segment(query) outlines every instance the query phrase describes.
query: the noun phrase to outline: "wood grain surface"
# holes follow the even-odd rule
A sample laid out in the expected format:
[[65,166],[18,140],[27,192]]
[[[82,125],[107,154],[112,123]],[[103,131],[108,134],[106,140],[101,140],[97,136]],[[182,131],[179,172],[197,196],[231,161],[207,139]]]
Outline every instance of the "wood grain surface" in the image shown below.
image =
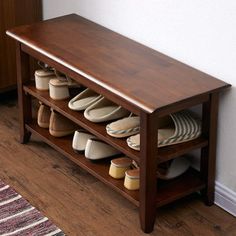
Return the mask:
[[[13,95],[10,94],[4,98],[0,95],[0,178],[13,187],[24,197],[60,227],[64,230],[67,235],[74,236],[83,235],[100,236],[109,235],[140,236],[145,235],[139,228],[138,209],[126,200],[120,195],[116,193],[99,181],[41,141],[33,135],[32,140],[28,145],[19,144],[18,139],[18,111],[16,105],[16,101],[12,99]],[[158,219],[156,222],[154,230],[151,235],[164,236],[232,236],[236,235],[236,219],[216,206],[208,207],[204,205],[196,194],[190,197],[165,207],[158,209]]]
[[[227,84],[193,68],[127,38],[77,15],[73,14],[66,16],[57,18],[28,26],[24,26],[9,30],[7,33],[30,48],[63,66],[75,72],[74,77],[79,74],[85,78],[79,78],[81,83],[104,95],[111,97],[116,96],[116,101],[119,99],[149,113],[161,108],[167,107],[171,104],[177,103],[196,96],[200,96],[230,86]],[[72,73],[68,70],[63,72]]]

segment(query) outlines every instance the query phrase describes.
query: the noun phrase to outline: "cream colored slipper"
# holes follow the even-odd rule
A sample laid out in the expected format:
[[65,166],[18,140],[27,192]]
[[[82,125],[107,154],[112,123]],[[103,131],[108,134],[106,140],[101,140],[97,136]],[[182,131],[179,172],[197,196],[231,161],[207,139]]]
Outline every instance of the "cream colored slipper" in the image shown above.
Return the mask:
[[51,79],[55,79],[56,77],[56,76],[53,71],[49,70],[45,70],[41,69],[40,70],[36,70],[35,73],[35,83],[36,89],[44,91],[45,90],[49,90],[49,83]]
[[70,97],[68,84],[67,81],[68,80],[58,78],[50,80],[49,85],[49,93],[50,97],[54,100],[62,100],[66,99]]
[[52,68],[46,64],[40,61],[38,61],[38,65],[43,69],[36,70],[35,73],[35,81],[36,89],[41,90],[49,90],[49,81],[56,78],[56,76]]
[[49,128],[49,124],[51,112],[50,107],[47,106],[40,102],[40,106],[38,110],[37,118],[37,122],[40,127],[43,128]]
[[88,159],[93,160],[97,160],[106,158],[116,156],[121,154],[122,153],[108,144],[102,141],[97,138],[91,138],[89,139],[88,139],[85,150],[85,157]]
[[[188,111],[184,111],[178,112],[167,117],[165,117],[159,120],[159,124],[160,124],[158,131],[158,147],[166,146],[185,142],[198,138],[201,134],[201,121]],[[137,135],[129,137],[127,141],[128,146],[135,150],[140,150],[140,134],[137,134]]]
[[80,93],[75,97],[69,101],[68,105],[70,109],[78,111],[84,110],[91,105],[101,98],[102,96],[98,94],[92,90],[88,88],[86,89]]
[[51,110],[50,122],[49,127],[49,132],[52,136],[57,137],[61,137],[66,136],[72,134],[77,130],[78,126],[70,120],[65,117],[62,115],[56,112],[52,109]]
[[188,170],[190,166],[190,162],[187,158],[183,156],[184,157],[179,157],[177,158],[162,164],[158,165],[157,172],[157,176],[159,179],[168,180],[178,177],[183,174]]
[[120,138],[127,137],[138,133],[140,129],[140,118],[136,116],[127,117],[111,123],[106,126],[106,130],[109,135],[113,137]]
[[129,111],[118,105],[109,100],[104,97],[103,97],[87,108],[84,113],[85,118],[93,122],[103,122],[121,118],[129,115],[130,113]]
[[88,139],[93,138],[94,138],[96,137],[87,131],[82,129],[80,130],[75,131],[73,138],[72,147],[74,151],[79,152],[84,152],[85,150]]
[[137,169],[135,169],[129,170],[125,172],[124,187],[128,189],[129,190],[138,190],[140,186],[140,172],[139,168]]
[[125,172],[130,169],[132,164],[132,160],[130,158],[126,157],[120,157],[122,158],[118,158],[111,160],[111,164],[109,170],[109,175],[114,178],[116,179],[120,179],[125,177]]

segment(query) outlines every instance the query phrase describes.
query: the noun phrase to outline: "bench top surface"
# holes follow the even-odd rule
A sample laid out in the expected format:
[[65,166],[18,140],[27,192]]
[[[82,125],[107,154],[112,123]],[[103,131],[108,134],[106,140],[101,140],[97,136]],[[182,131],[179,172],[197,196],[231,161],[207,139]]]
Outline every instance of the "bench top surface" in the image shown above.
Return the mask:
[[98,85],[115,94],[137,108],[146,112],[151,113],[156,110],[193,97],[218,91],[229,86],[229,84],[215,78],[169,57],[112,31],[75,14],[73,14],[30,25],[22,26],[7,31],[7,34],[23,44],[41,53],[76,72],[80,74]]

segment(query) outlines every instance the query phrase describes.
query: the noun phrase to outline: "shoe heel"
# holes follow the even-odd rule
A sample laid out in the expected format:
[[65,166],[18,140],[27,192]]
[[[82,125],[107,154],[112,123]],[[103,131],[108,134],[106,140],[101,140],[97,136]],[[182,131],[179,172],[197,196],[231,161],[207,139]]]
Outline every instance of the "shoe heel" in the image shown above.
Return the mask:
[[37,117],[37,122],[39,126],[39,127],[47,129],[49,128],[50,115],[51,115],[50,107],[47,106],[40,102],[40,106],[38,110]]
[[124,187],[128,189],[129,190],[138,190],[140,186],[140,180],[139,169],[132,169],[134,170],[129,170],[125,172],[125,174]]
[[51,79],[49,83],[49,93],[50,97],[54,100],[62,100],[66,99],[70,97],[68,85],[66,81],[61,79]]
[[35,85],[37,90],[40,90],[45,91],[49,90],[49,83],[51,79],[55,79],[56,77],[55,78],[54,72],[50,71],[40,70],[36,70],[35,73]]
[[125,172],[131,168],[132,160],[126,157],[121,157],[123,158],[119,158],[111,160],[111,162],[109,170],[109,175],[114,178],[117,179],[121,179],[125,177]]

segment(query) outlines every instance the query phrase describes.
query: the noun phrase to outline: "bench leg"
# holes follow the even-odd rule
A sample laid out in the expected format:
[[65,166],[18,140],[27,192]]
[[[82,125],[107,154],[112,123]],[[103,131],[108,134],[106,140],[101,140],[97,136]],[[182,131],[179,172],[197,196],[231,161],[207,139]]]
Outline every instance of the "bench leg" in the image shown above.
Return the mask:
[[156,215],[156,203],[157,181],[156,177],[157,155],[157,121],[154,115],[150,115],[143,113],[141,116],[141,132],[140,130],[141,138],[141,151],[140,149],[141,154],[140,161],[140,197],[139,195],[140,203],[140,221],[142,230],[146,233],[152,232],[154,226]]
[[31,121],[32,120],[31,101],[31,96],[27,95],[23,90],[23,86],[25,82],[26,83],[30,81],[30,64],[29,55],[21,51],[21,47],[20,43],[17,43],[16,46],[17,78],[18,99],[19,114],[20,130],[20,142],[22,143],[26,143],[29,141],[31,134],[30,132],[26,130],[25,125],[26,123]]
[[210,206],[214,204],[215,184],[215,179],[216,157],[216,149],[217,133],[217,129],[218,111],[219,97],[218,93],[213,93],[215,94],[211,94],[209,101],[203,104],[202,114],[203,118],[202,119],[202,123],[203,135],[208,138],[209,142],[208,146],[201,149],[201,175],[204,180],[206,184],[206,188],[202,191],[202,195],[206,204]]

